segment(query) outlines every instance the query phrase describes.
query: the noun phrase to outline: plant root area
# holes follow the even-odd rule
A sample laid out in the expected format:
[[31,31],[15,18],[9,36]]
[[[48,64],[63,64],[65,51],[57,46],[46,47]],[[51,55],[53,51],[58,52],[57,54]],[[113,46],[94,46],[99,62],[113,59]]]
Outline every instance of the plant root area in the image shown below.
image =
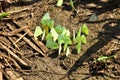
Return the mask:
[[[73,0],[74,2],[75,9],[72,9],[70,5],[69,4],[69,0],[66,0],[61,7],[56,7],[57,0],[8,0],[4,1],[0,0],[0,13],[5,12],[11,13],[8,17],[0,18],[0,80],[120,80],[120,1],[118,0]],[[77,49],[76,51],[74,44],[70,46],[70,50],[71,54],[67,57],[66,57],[64,52],[59,55],[57,50],[52,50],[48,49],[45,45],[45,41],[37,40],[34,39],[34,31],[37,25],[38,26],[42,26],[40,22],[43,16],[48,11],[51,17],[55,22],[55,25],[59,25],[58,24],[62,25],[68,29],[69,29],[71,33],[76,32],[79,28],[79,27],[85,23],[87,24],[90,33],[87,37],[87,44],[83,45],[80,53],[77,53]],[[106,57],[107,55],[107,59],[103,59],[99,60],[97,59]]]

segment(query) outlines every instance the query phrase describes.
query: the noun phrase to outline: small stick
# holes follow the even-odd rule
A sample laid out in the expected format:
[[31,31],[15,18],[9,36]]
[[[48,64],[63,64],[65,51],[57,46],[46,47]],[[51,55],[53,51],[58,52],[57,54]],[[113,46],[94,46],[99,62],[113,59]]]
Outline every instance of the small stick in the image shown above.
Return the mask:
[[[25,37],[22,38],[22,39],[35,50],[44,56],[46,55],[34,44],[28,39]],[[14,30],[14,28],[10,25],[12,24],[7,23],[9,24],[5,24],[12,30]],[[24,35],[18,34],[17,35],[18,37],[22,37]]]
[[[34,34],[30,31],[29,30],[28,34],[31,38],[32,36],[32,39],[41,50],[45,53],[47,53],[49,51],[47,47],[40,41],[35,40],[33,37]],[[18,22],[14,21],[13,21],[13,23],[19,26],[20,27],[21,27],[19,22],[19,25]],[[26,29],[28,28],[24,29],[25,33],[28,29]]]
[[18,39],[16,39],[18,40],[13,43],[14,45],[18,42],[24,37],[25,37],[25,35],[31,30],[29,30],[24,34]]
[[0,42],[0,46],[4,49],[15,59],[22,65],[28,67],[28,64],[21,59],[8,48],[5,46]]
[[29,27],[27,26],[23,27],[22,27],[18,29],[14,30],[10,32],[1,32],[0,35],[8,36],[12,36],[15,35],[20,32]]
[[2,69],[2,64],[0,62],[0,80],[3,80],[3,76]]

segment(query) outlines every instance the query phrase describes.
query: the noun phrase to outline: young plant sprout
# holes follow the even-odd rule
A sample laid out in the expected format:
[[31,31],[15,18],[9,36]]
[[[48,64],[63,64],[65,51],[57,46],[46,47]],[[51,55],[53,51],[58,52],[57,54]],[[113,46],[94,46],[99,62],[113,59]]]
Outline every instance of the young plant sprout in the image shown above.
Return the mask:
[[1,19],[10,15],[9,13],[5,12],[1,13],[0,14],[0,19]]
[[35,39],[40,38],[38,37],[42,35],[42,39],[44,36],[46,43],[46,45],[48,48],[53,50],[58,49],[58,54],[60,54],[62,50],[65,52],[66,52],[66,56],[67,56],[71,53],[70,52],[69,46],[73,44],[73,41],[76,45],[76,46],[78,53],[80,53],[81,47],[82,44],[86,44],[86,36],[84,36],[89,34],[88,29],[86,24],[83,24],[78,31],[76,37],[75,35],[74,41],[70,40],[73,38],[70,36],[70,31],[64,27],[60,25],[58,25],[54,27],[54,20],[50,19],[49,13],[46,13],[43,17],[41,21],[42,27],[38,26],[36,28],[34,33],[34,37]]
[[[62,6],[63,2],[63,0],[58,0],[57,3],[57,4],[58,7]],[[74,4],[73,0],[70,0],[70,3],[69,3],[72,8],[73,10],[74,8]]]

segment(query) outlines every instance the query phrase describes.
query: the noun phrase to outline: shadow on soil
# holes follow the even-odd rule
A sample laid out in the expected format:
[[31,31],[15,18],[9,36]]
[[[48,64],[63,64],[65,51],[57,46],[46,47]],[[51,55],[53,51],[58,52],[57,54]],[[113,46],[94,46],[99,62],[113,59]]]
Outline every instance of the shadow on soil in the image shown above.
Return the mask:
[[[100,49],[103,47],[114,38],[117,39],[117,36],[120,35],[120,19],[116,20],[114,20],[116,19],[112,20],[107,23],[103,26],[104,31],[99,33],[98,37],[99,41],[91,46],[83,55],[79,57],[79,58],[74,64],[71,68],[67,73],[67,75],[60,79],[62,79],[66,77],[70,78],[69,77],[70,74],[71,76],[72,72],[75,72],[79,67],[83,65],[83,61],[84,62],[87,60]],[[111,78],[113,77],[111,76],[109,76],[105,74],[100,74],[96,72],[98,71],[96,71],[94,76],[96,75],[99,76],[103,76],[101,75],[107,76]],[[117,24],[115,26],[111,26],[112,23]],[[95,73],[93,73],[89,74],[92,75]]]

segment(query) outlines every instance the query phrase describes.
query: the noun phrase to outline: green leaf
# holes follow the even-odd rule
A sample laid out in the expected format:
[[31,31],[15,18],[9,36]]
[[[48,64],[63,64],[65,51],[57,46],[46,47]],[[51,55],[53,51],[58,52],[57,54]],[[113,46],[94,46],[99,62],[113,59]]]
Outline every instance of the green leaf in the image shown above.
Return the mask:
[[89,35],[89,31],[87,25],[86,24],[82,24],[84,25],[80,28],[83,28],[81,30],[83,34],[88,35]]
[[47,13],[42,17],[41,22],[44,20],[46,20],[50,19],[50,17],[49,13]]
[[72,42],[70,38],[71,37],[64,36],[64,43],[65,41],[64,46],[64,51],[65,51],[68,45],[71,44],[72,44]]
[[86,39],[85,35],[81,35],[80,39],[81,41],[81,43],[86,44]]
[[96,59],[99,61],[107,60],[108,59],[114,57],[114,55],[110,55],[112,56],[101,56],[98,58]]
[[64,40],[64,36],[61,34],[59,34],[58,39],[58,44],[60,45],[64,43],[65,41]]
[[73,10],[75,8],[74,5],[74,4],[73,0],[70,0],[70,4]]
[[62,35],[66,36],[70,36],[70,31],[66,29],[64,29],[62,33]]
[[43,32],[40,26],[37,26],[34,33],[34,38],[37,39],[37,37],[41,35]]
[[80,53],[81,49],[81,42],[80,42],[76,45],[77,51],[77,53]]
[[42,20],[42,22],[41,22],[43,26],[43,28],[46,27],[52,28],[54,25],[54,20],[48,19],[46,20]]
[[0,14],[0,19],[1,19],[10,15],[9,13],[5,12],[1,13]]
[[65,28],[63,26],[59,25],[58,24],[55,28],[55,29],[58,34],[62,34],[62,33]]
[[56,41],[58,38],[58,34],[54,28],[53,29],[52,27],[50,32],[52,36],[54,41]]
[[96,59],[99,61],[102,61],[107,59],[110,58],[106,56],[102,56]]
[[70,36],[70,31],[68,30],[66,30],[66,35],[64,36]]
[[81,42],[81,37],[77,36],[74,40],[75,43],[77,43]]
[[52,37],[51,33],[48,33],[46,37],[46,41],[47,40],[51,38],[52,38]]
[[54,40],[53,42],[52,38],[51,38],[47,40],[46,44],[47,48],[54,49],[58,49],[58,45]]
[[57,5],[58,6],[62,6],[63,2],[63,0],[58,0]]

